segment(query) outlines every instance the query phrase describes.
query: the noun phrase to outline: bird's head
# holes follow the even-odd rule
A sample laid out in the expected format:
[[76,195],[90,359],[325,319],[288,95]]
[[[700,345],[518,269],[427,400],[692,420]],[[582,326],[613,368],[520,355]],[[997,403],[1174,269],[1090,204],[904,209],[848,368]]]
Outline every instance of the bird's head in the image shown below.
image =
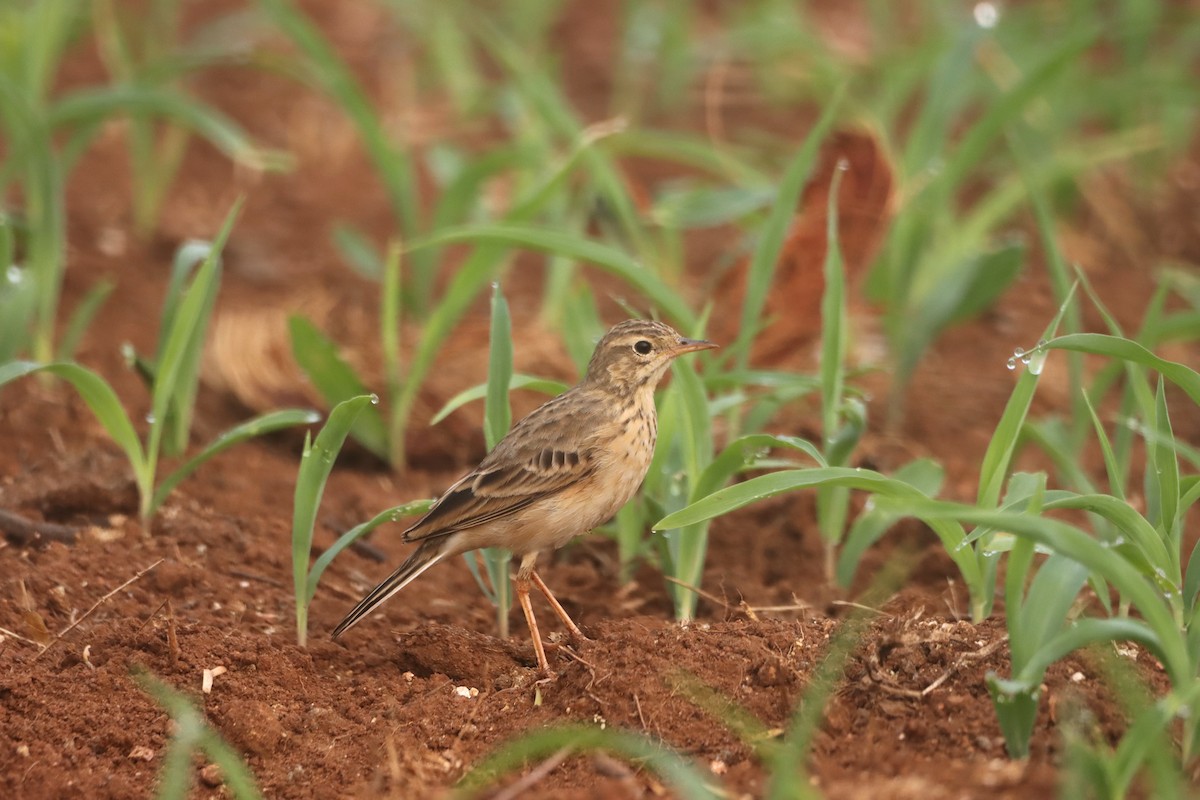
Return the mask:
[[589,364],[585,381],[592,385],[601,386],[619,393],[628,393],[647,385],[654,386],[675,358],[686,353],[718,347],[711,342],[683,337],[669,326],[659,322],[644,320],[627,320],[616,325],[607,332],[597,345]]

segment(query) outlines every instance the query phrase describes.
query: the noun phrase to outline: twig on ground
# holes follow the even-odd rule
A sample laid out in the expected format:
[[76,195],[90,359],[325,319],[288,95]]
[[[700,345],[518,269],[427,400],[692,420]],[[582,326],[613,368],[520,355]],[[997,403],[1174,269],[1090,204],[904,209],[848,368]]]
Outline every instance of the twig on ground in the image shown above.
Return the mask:
[[0,634],[11,637],[35,646],[41,649],[42,645],[35,641],[19,634],[6,628],[0,627]]
[[83,615],[67,626],[39,652],[35,658],[39,658],[57,642],[91,615],[99,606],[161,564],[165,559],[160,558],[155,562],[139,572],[135,575],[97,600]]
[[492,800],[512,800],[521,796],[548,775],[572,754],[573,749],[570,745],[559,750],[525,775],[520,779],[494,795]]
[[0,510],[0,527],[6,539],[18,546],[37,544],[41,541],[57,541],[69,544],[74,544],[81,529],[76,527],[41,521],[31,520],[7,510]]

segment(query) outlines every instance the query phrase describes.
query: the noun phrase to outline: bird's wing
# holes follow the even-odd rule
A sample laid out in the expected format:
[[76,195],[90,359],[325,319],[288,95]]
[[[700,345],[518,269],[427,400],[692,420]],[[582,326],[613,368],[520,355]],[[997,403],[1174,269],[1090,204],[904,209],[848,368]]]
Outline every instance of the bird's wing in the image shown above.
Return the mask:
[[596,467],[596,450],[590,440],[591,436],[578,425],[564,424],[569,418],[572,404],[563,402],[565,395],[544,405],[518,423],[473,472],[465,476],[447,490],[426,515],[404,533],[404,541],[411,541],[444,536],[516,513],[538,499],[560,492],[590,475]]

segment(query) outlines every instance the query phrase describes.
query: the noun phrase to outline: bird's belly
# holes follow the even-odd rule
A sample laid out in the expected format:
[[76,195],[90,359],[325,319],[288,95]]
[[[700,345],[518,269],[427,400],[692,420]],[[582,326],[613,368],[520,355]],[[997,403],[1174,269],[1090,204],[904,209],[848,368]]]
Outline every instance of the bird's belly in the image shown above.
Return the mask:
[[[631,455],[622,448],[614,451],[615,456],[600,461],[595,472],[574,487],[555,496],[544,498],[500,524],[506,528],[498,537],[496,527],[490,526],[486,534],[480,530],[480,538],[488,541],[463,543],[473,547],[499,545],[519,555],[534,551],[561,547],[575,537],[584,534],[612,518],[635,494],[645,476],[653,450],[652,445],[645,456],[640,453],[643,448],[634,448]],[[473,539],[472,531],[463,531],[464,540]]]

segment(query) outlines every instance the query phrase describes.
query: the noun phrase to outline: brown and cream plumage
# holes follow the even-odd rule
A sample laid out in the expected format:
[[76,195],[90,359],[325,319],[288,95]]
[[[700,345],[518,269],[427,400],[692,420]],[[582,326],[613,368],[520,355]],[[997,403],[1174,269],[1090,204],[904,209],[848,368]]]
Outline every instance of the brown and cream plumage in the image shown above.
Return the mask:
[[685,338],[663,323],[630,319],[613,327],[598,343],[581,383],[543,405],[518,422],[475,469],[453,484],[421,519],[403,533],[404,540],[421,543],[407,560],[356,605],[332,633],[336,638],[438,561],[482,547],[502,547],[522,557],[514,586],[532,635],[540,671],[550,671],[529,599],[530,584],[537,587],[573,635],[583,636],[533,568],[539,551],[560,546],[611,518],[635,493],[649,467],[657,437],[657,419],[653,396],[656,385],[674,358],[685,353],[716,347],[710,342]]

